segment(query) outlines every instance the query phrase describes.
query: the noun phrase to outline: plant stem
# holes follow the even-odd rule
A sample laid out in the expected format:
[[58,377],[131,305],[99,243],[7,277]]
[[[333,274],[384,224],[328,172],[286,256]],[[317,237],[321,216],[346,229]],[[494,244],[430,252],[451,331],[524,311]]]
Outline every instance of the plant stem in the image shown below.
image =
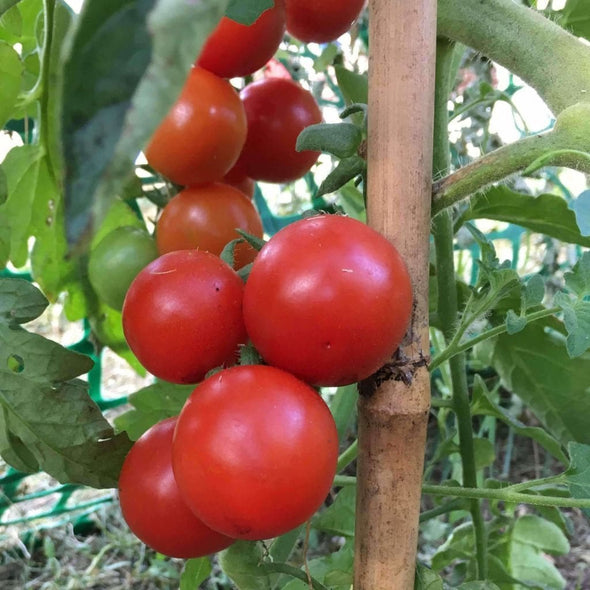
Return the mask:
[[557,475],[526,481],[511,485],[501,488],[505,491],[516,492],[542,486],[549,485],[565,484],[566,482],[564,473]]
[[462,509],[464,506],[464,501],[461,499],[455,499],[430,510],[422,512],[420,516],[420,523],[425,522],[431,519],[441,515],[446,514],[453,511]]
[[[432,371],[449,359],[470,349],[479,343],[491,338],[502,334],[507,331],[507,327],[505,323],[485,331],[474,337],[462,343],[458,343],[458,338],[454,337],[447,347],[440,353],[433,358],[429,366],[430,370]],[[528,323],[556,314],[562,308],[556,307],[549,308],[534,312],[525,316]]]
[[511,0],[438,0],[438,34],[462,42],[501,64],[536,89],[556,115],[567,107],[580,102],[590,102],[590,47],[538,12]]
[[[438,294],[437,310],[443,333],[448,342],[454,334],[459,313],[455,276],[453,243],[454,239],[453,222],[449,211],[443,211],[433,222],[433,230],[436,259]],[[472,488],[477,486],[477,476],[469,395],[467,383],[465,355],[457,353],[450,361],[450,368],[453,396],[453,406],[457,417],[459,436],[459,443],[463,472],[463,485]],[[450,77],[450,69],[452,62],[453,48],[450,42],[440,39],[437,44],[437,69],[435,103],[435,128],[433,170],[435,176],[441,172],[446,172],[450,166],[448,139],[448,115],[447,104],[451,82]],[[485,579],[487,575],[487,543],[485,525],[479,501],[474,498],[469,505],[474,527],[476,547],[477,579]]]
[[356,440],[346,449],[341,453],[338,459],[336,472],[339,473],[340,472],[357,458],[358,454],[358,439],[354,439]]

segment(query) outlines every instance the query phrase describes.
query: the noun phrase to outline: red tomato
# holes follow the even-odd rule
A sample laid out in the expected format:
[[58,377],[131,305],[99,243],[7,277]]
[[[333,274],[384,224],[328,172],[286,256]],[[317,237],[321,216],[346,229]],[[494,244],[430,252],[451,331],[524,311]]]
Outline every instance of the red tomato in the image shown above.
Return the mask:
[[242,104],[237,93],[228,82],[201,68],[193,67],[180,95],[174,106],[158,127],[145,152],[149,164],[156,170],[177,184],[188,185],[219,180],[232,168],[238,158],[246,137],[246,119]]
[[351,25],[358,18],[366,0],[285,0],[286,8],[287,30],[294,37],[305,42],[325,43],[335,40],[350,29]]
[[214,529],[233,537],[250,540],[270,538],[283,534],[308,520],[324,501],[332,485],[338,454],[338,439],[334,420],[326,404],[315,390],[286,372],[269,366],[252,365],[231,368],[220,372],[201,383],[189,398],[179,417],[173,444],[173,469],[182,496],[197,516]]
[[247,176],[235,167],[226,174],[222,180],[223,183],[228,184],[236,188],[245,194],[248,198],[253,199],[255,191],[256,185],[255,181]]
[[307,126],[321,122],[322,118],[321,112],[315,100],[311,94],[294,81],[281,78],[266,78],[248,85],[240,92],[246,113],[248,130],[246,142],[237,165],[247,175],[256,180],[279,183],[292,181],[304,175],[318,159],[319,152],[311,151],[297,152],[295,148],[298,135]]
[[198,65],[221,77],[229,78],[249,75],[265,65],[277,50],[285,32],[285,9],[283,0],[277,0],[274,7],[264,11],[254,23],[249,26],[238,23],[226,17],[222,18],[219,24],[206,41],[197,60]]
[[142,541],[156,551],[170,557],[191,558],[203,556],[216,552],[229,546],[233,540],[209,528],[196,517],[181,498],[172,470],[172,441],[177,418],[168,418],[153,426],[136,441],[125,459],[119,479],[119,498],[123,517],[134,534]]
[[141,271],[133,281],[127,293],[122,312],[123,330],[129,346],[143,366],[158,378],[175,383],[195,383],[201,380],[209,370],[223,364],[233,364],[239,344],[246,341],[242,315],[243,282],[231,268],[215,255],[199,250],[181,250],[160,256]]
[[[186,188],[170,200],[163,210],[156,227],[156,238],[158,249],[161,254],[177,250],[196,248],[219,255],[227,243],[241,236],[234,230],[238,228],[261,238],[263,234],[262,221],[251,200],[239,190],[227,184],[212,183]],[[254,260],[257,254],[256,250],[246,243],[236,245],[234,268],[238,269]]]
[[275,234],[260,252],[254,263],[246,285],[244,297],[244,320],[251,340],[267,363],[279,367],[312,384],[336,386],[352,383],[368,377],[390,359],[406,332],[412,308],[412,293],[410,279],[403,261],[395,248],[382,236],[366,225],[354,219],[335,215],[324,215],[295,222]]

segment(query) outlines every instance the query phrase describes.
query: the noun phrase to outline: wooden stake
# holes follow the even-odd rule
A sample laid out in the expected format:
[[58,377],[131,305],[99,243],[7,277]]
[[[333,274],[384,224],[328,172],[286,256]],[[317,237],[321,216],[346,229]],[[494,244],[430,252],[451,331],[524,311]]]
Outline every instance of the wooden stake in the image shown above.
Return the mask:
[[358,487],[356,529],[355,590],[413,590],[426,426],[430,400],[429,374],[426,366],[429,349],[428,324],[428,274],[436,27],[436,0],[370,0],[369,125],[368,154],[368,223],[391,241],[404,257],[412,278],[414,293],[414,311],[410,328],[397,357],[383,376],[393,373],[395,378],[379,383],[378,377],[362,384],[359,402],[359,453],[357,475]]

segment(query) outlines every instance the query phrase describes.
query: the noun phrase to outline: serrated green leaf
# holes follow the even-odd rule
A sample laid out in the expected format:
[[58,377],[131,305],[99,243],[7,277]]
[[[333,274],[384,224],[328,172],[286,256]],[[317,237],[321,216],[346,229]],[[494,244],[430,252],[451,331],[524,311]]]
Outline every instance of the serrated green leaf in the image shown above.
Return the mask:
[[119,194],[130,177],[136,157],[174,102],[203,43],[224,12],[226,1],[204,0],[198,3],[178,2],[174,0],[110,0],[85,3],[67,51],[64,65],[62,137],[68,166],[65,182],[67,236],[71,243],[77,242],[89,233],[93,218],[100,220],[114,197]]
[[516,434],[529,438],[536,441],[546,450],[557,459],[563,463],[567,463],[567,458],[559,442],[547,432],[543,429],[538,427],[527,426],[510,414],[493,400],[489,391],[485,383],[479,375],[476,375],[474,380],[471,410],[473,415],[481,415],[494,416],[512,428]]
[[8,198],[0,207],[0,266],[4,266],[9,258],[17,268],[26,264],[28,256],[28,239],[31,234],[31,223],[34,207],[40,164],[43,154],[39,146],[26,145],[11,149],[2,164],[2,169],[6,176],[8,192]]
[[118,431],[126,431],[131,440],[137,440],[145,431],[158,422],[166,418],[178,415],[191,392],[194,390],[194,386],[177,385],[163,382],[157,382],[152,385],[145,387],[130,395],[128,401],[134,408],[116,417],[114,423]]
[[563,293],[559,293],[554,297],[554,302],[562,308],[564,317],[564,324],[568,333],[566,341],[567,349],[569,356],[573,358],[579,356],[590,348],[590,301],[578,300],[573,300]]
[[46,297],[35,287],[28,281],[24,279],[14,278],[4,278],[0,277],[0,322],[10,326],[26,323],[40,316],[46,308],[48,304]]
[[483,218],[512,223],[519,225],[531,231],[547,235],[566,242],[578,244],[584,246],[590,246],[590,237],[582,235],[576,221],[576,216],[562,197],[552,194],[543,194],[537,197],[533,197],[515,192],[504,186],[496,186],[472,198],[469,207],[462,214],[456,225],[458,226],[468,220]]
[[238,541],[219,554],[219,562],[222,569],[228,577],[230,577],[240,590],[270,590],[272,586],[270,577],[259,567],[264,557],[264,550],[260,543],[248,541]]
[[340,161],[334,170],[327,176],[318,189],[317,194],[319,196],[333,192],[339,189],[345,185],[351,180],[364,173],[366,169],[366,163],[364,159],[358,156],[351,156]]
[[590,444],[590,431],[587,426],[587,417],[590,413],[590,396],[588,396],[588,375],[590,375],[590,352],[573,359],[567,355],[564,339],[560,335],[546,332],[543,327],[530,323],[523,331],[513,336],[503,335],[496,340],[491,357],[491,363],[498,373],[505,388],[517,394],[531,409],[551,434],[564,444],[574,441]]
[[19,56],[12,46],[6,43],[0,42],[0,78],[3,82],[0,86],[0,128],[2,128],[6,122],[11,116],[12,111],[21,88],[21,77],[23,69],[23,65]]
[[565,273],[564,277],[567,288],[579,297],[584,297],[590,294],[590,252],[589,251],[583,253],[581,257],[570,272]]
[[416,567],[415,575],[414,590],[444,590],[444,584],[442,579],[437,573],[426,567],[418,563]]
[[551,554],[564,554],[569,552],[570,548],[569,542],[563,532],[555,524],[535,515],[530,514],[521,516],[516,522],[512,534],[512,541],[530,545],[538,549],[539,551]]
[[348,70],[343,66],[337,65],[335,69],[336,76],[339,88],[347,104],[356,103],[368,103],[368,80],[367,76]]
[[15,323],[32,319],[44,308],[43,296],[33,294],[34,287],[16,279],[2,279],[0,283],[0,309],[4,310],[0,318],[0,405],[2,409],[0,452],[6,461],[16,460],[18,468],[26,467],[27,472],[42,469],[61,482],[81,483],[95,487],[115,487],[123,458],[131,446],[127,435],[115,436],[112,429],[88,394],[88,383],[74,378],[89,371],[93,363],[89,357],[67,350],[58,344],[23,329]]
[[474,541],[474,536],[473,525],[470,523],[465,523],[456,527],[448,539],[437,550],[432,558],[431,564],[434,571],[440,571],[455,561],[469,561],[473,559]]
[[476,469],[480,470],[493,464],[496,456],[494,445],[489,439],[478,437],[473,438]]
[[254,23],[264,11],[274,6],[274,0],[249,0],[245,2],[242,0],[230,0],[225,11],[225,16],[241,24],[250,25]]
[[346,215],[347,215],[365,223],[367,222],[365,202],[363,193],[350,181],[339,189],[339,203],[342,207]]
[[200,584],[208,578],[212,571],[211,563],[208,557],[200,557],[202,558],[191,559],[187,560],[183,569],[180,580],[180,586],[179,590],[198,590]]
[[296,151],[303,151],[308,150],[325,152],[333,155],[339,158],[347,158],[355,155],[362,140],[363,135],[361,129],[353,124],[344,122],[331,124],[323,123],[311,125],[305,128],[299,135],[296,142]]
[[509,335],[515,334],[521,331],[526,327],[527,321],[526,317],[516,315],[513,310],[509,310],[506,316],[506,330]]
[[524,301],[525,308],[527,309],[541,304],[545,295],[545,283],[543,277],[537,274],[532,276],[525,284]]
[[[590,445],[582,444],[573,442],[568,445],[568,452],[570,456],[570,464],[565,473],[566,482],[573,498],[590,499]],[[590,519],[590,509],[585,509],[584,511]]]
[[354,537],[355,524],[356,488],[353,486],[342,488],[331,505],[313,518],[313,527],[332,534],[350,537]]

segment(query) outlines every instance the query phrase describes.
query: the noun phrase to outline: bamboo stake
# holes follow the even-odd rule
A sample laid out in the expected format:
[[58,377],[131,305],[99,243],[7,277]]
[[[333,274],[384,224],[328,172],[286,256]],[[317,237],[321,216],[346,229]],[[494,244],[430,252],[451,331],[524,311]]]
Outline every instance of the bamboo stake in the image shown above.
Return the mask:
[[428,275],[436,25],[436,0],[370,0],[369,134],[368,147],[368,223],[393,242],[404,258],[411,274],[414,293],[414,310],[410,328],[393,364],[360,386],[359,411],[359,442],[355,572],[355,590],[409,590],[413,589],[426,426],[430,400],[429,376],[426,363],[429,348],[428,327]]

